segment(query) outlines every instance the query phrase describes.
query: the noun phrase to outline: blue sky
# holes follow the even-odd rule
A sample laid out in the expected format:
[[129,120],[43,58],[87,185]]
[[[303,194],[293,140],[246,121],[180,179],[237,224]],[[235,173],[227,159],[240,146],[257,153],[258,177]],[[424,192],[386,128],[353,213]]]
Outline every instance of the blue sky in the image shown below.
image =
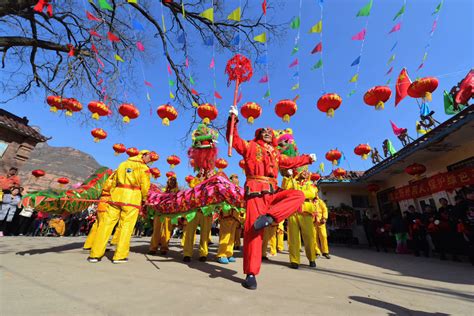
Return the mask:
[[[382,112],[363,104],[362,97],[366,90],[376,85],[384,85],[389,77],[384,75],[390,67],[386,64],[392,54],[390,50],[397,40],[391,89],[402,67],[406,67],[412,80],[417,77],[434,76],[439,79],[439,86],[430,105],[438,122],[449,118],[444,114],[442,91],[450,88],[463,78],[473,64],[473,2],[469,0],[457,0],[445,1],[441,9],[437,27],[431,41],[424,67],[416,71],[423,57],[434,18],[432,13],[441,0],[408,1],[401,29],[398,33],[387,34],[396,23],[392,19],[403,4],[404,0],[375,0],[369,17],[366,39],[361,60],[357,93],[347,97],[355,85],[348,82],[357,69],[350,64],[359,56],[361,43],[350,39],[366,25],[367,18],[354,16],[369,0],[324,0],[323,41],[324,67],[326,91],[341,94],[343,102],[333,118],[328,118],[315,107],[322,90],[322,78],[320,70],[309,70],[320,58],[309,53],[319,41],[319,34],[309,34],[309,29],[320,20],[320,8],[317,0],[302,0],[299,53],[291,55],[297,31],[289,28],[289,21],[299,13],[299,1],[280,1],[268,13],[269,22],[286,23],[286,33],[279,39],[268,37],[269,74],[273,104],[262,98],[268,86],[257,82],[265,74],[263,69],[257,69],[252,80],[242,86],[243,102],[254,101],[263,106],[263,113],[253,126],[241,121],[239,129],[243,138],[251,138],[255,129],[260,126],[270,126],[274,128],[292,127],[300,151],[304,153],[316,153],[319,161],[311,168],[315,172],[320,162],[325,162],[327,175],[332,167],[324,158],[325,152],[336,147],[345,153],[346,160],[341,161],[341,167],[350,170],[365,170],[371,166],[370,161],[364,161],[353,153],[354,147],[360,143],[368,143],[381,151],[381,142],[390,137],[398,150],[401,145],[392,132],[389,120],[393,120],[399,127],[406,127],[412,137],[416,137],[415,124],[420,112],[414,99],[407,98],[394,108],[394,93]],[[113,156],[112,144],[120,142],[129,147],[147,148],[157,151],[161,157],[155,165],[164,173],[169,169],[165,158],[173,153],[181,157],[183,163],[175,169],[181,180],[192,171],[187,162],[186,151],[179,142],[190,124],[189,114],[180,111],[179,118],[168,127],[163,127],[155,112],[158,106],[169,101],[166,66],[160,53],[146,59],[155,61],[146,63],[145,78],[155,85],[150,91],[153,111],[150,117],[145,88],[127,92],[129,100],[139,107],[142,116],[120,130],[114,129],[105,121],[93,122],[88,127],[80,123],[80,119],[70,119],[50,113],[44,99],[44,91],[37,90],[25,100],[18,99],[1,106],[20,116],[28,116],[31,125],[39,125],[44,135],[52,137],[51,146],[70,146],[91,154],[99,163],[115,168],[126,156]],[[196,90],[209,94],[213,91],[212,70],[208,67],[212,57],[212,48],[196,43],[189,52],[195,62],[191,66],[196,82]],[[234,87],[226,87],[225,64],[230,55],[216,53],[216,74],[217,90],[224,98],[217,102],[220,122],[225,122]],[[279,99],[292,98],[299,93],[298,111],[289,124],[284,123],[274,114],[274,105]],[[242,174],[238,165],[240,158],[235,152],[233,158],[226,158],[226,141],[220,138],[220,155],[229,160],[227,171]],[[97,144],[92,141],[90,130],[94,127],[103,127],[109,134],[107,139]],[[296,82],[293,76],[295,69],[287,67],[297,56],[299,60],[300,90],[292,92],[291,88]],[[238,0],[225,1],[225,14],[216,14],[216,19],[223,18],[240,4]],[[260,1],[250,1],[252,4],[246,14],[256,17],[260,12]],[[137,80],[142,80],[141,70],[137,67]],[[91,100],[81,100],[84,106]]]

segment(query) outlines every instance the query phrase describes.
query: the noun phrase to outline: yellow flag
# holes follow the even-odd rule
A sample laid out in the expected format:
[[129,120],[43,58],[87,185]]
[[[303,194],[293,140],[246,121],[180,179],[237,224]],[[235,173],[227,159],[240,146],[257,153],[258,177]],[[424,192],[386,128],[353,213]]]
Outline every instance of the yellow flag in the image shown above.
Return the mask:
[[310,32],[311,33],[321,33],[322,31],[322,20],[321,20],[313,26],[311,27]]
[[264,33],[258,35],[254,37],[254,40],[261,43],[266,43],[267,39],[265,31]]
[[214,11],[213,7],[210,8],[204,11],[200,14],[200,16],[205,18],[211,21],[212,22],[214,22]]
[[356,82],[357,82],[359,74],[358,73],[356,74],[351,78],[349,82],[353,82],[351,83]]
[[184,5],[184,2],[182,2],[182,13],[184,19],[186,17]]
[[194,101],[192,101],[192,102],[193,107],[197,107],[196,108],[200,105]]
[[319,166],[319,168],[322,174],[323,173],[325,172],[325,166],[323,162],[321,162]]
[[124,62],[124,61],[119,55],[115,54],[114,58],[115,56],[115,60],[122,62]]
[[171,99],[174,99],[175,98],[174,94],[170,91],[170,95],[169,93]]
[[229,14],[227,18],[228,20],[239,21],[241,20],[241,7],[239,7],[233,11]]
[[128,3],[137,3],[137,0],[128,0]]
[[163,31],[166,33],[165,19],[163,13],[162,15],[162,19]]
[[299,83],[296,84],[290,89],[293,90],[299,89]]

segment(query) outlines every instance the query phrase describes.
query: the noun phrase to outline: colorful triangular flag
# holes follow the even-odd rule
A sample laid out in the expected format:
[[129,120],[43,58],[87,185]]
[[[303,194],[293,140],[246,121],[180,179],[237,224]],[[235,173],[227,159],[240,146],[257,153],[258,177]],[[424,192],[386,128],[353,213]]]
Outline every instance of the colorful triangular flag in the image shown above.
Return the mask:
[[350,39],[355,40],[364,40],[365,38],[366,33],[366,29],[365,28],[363,29],[358,33],[351,37],[353,38]]
[[359,64],[360,62],[360,60],[361,56],[359,56],[352,62],[351,66],[354,66]]
[[98,1],[99,3],[99,7],[104,10],[106,10],[113,11],[113,9],[111,5],[105,0],[100,0]]
[[389,59],[387,63],[388,64],[389,64],[395,60],[395,56],[397,55],[393,54]]
[[322,31],[322,20],[319,21],[319,22],[312,26],[309,32],[312,33],[321,33]]
[[267,83],[269,78],[268,79],[268,75],[264,75],[259,81],[259,83]]
[[322,42],[319,42],[313,49],[311,52],[311,54],[315,54],[315,53],[323,51],[322,50]]
[[218,99],[222,99],[222,97],[216,90],[214,93],[214,97]]
[[239,5],[239,7],[230,13],[227,18],[229,20],[231,20],[239,22],[241,19],[241,8]]
[[393,21],[394,21],[403,14],[404,14],[405,10],[405,3],[400,10],[398,12],[393,19]]
[[139,40],[136,44],[138,50],[142,51],[142,53],[145,49],[143,45]]
[[120,38],[114,34],[110,32],[107,32],[107,36],[110,41],[113,42],[120,42]]
[[323,66],[323,62],[322,59],[318,59],[320,60],[310,69],[313,70],[318,69],[322,67]]
[[124,60],[117,54],[116,53],[114,57],[115,59],[116,60],[120,62],[124,62]]
[[296,29],[300,27],[300,18],[298,17],[296,17],[291,21],[290,26],[292,29]]
[[431,14],[433,15],[437,14],[440,10],[442,6],[443,2],[442,0],[435,9],[435,11]]
[[86,10],[86,15],[88,20],[100,22],[101,21],[103,21],[99,18],[98,18],[95,16],[90,12]]
[[391,74],[391,73],[393,70],[393,65],[387,72],[385,75],[387,75]]
[[214,22],[214,8],[212,7],[208,9],[199,14],[200,16],[209,20],[212,22]]
[[266,43],[267,39],[265,31],[264,33],[262,33],[254,37],[254,41],[256,41],[262,43]]
[[411,81],[408,75],[406,68],[403,68],[400,73],[397,79],[396,88],[395,106],[408,95],[407,90],[411,83]]
[[215,62],[214,57],[212,57],[209,67],[210,69],[211,67],[211,69],[215,67]]
[[394,26],[393,27],[390,31],[389,34],[399,31],[401,28],[401,22],[398,23]]
[[349,82],[353,83],[356,82],[357,82],[359,74],[358,73],[356,74],[351,78]]
[[290,89],[293,90],[299,89],[299,83],[297,83]]
[[360,9],[356,16],[357,17],[365,16],[369,16],[370,14],[373,2],[373,0],[370,0],[370,1],[367,5]]
[[296,58],[289,66],[289,68],[291,68],[299,64],[298,58]]

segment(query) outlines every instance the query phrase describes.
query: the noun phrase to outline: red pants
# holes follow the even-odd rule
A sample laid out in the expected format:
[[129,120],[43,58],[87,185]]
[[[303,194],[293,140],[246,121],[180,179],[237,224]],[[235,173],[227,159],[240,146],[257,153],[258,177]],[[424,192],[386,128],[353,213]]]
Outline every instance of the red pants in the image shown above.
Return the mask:
[[262,241],[264,229],[255,232],[253,225],[258,216],[267,214],[273,217],[274,221],[278,223],[282,221],[298,210],[304,202],[305,197],[302,191],[296,190],[284,190],[277,193],[264,195],[263,197],[257,197],[248,199],[246,203],[246,218],[244,230],[244,273],[257,275],[259,273],[262,259]]

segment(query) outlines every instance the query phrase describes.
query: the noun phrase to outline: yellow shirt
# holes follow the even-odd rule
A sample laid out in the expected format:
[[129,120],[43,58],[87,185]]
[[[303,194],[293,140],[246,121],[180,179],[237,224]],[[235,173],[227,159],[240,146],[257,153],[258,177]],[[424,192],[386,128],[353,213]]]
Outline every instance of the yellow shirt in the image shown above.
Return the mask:
[[316,217],[316,221],[319,222],[324,218],[326,221],[328,218],[328,210],[326,204],[323,200],[318,198],[315,202],[314,204],[315,206],[317,216]]
[[110,188],[111,192],[112,201],[117,202],[138,205],[140,205],[142,201],[146,200],[150,186],[150,173],[147,172],[149,168],[142,160],[141,156],[132,157],[121,163],[116,171],[115,186]]

